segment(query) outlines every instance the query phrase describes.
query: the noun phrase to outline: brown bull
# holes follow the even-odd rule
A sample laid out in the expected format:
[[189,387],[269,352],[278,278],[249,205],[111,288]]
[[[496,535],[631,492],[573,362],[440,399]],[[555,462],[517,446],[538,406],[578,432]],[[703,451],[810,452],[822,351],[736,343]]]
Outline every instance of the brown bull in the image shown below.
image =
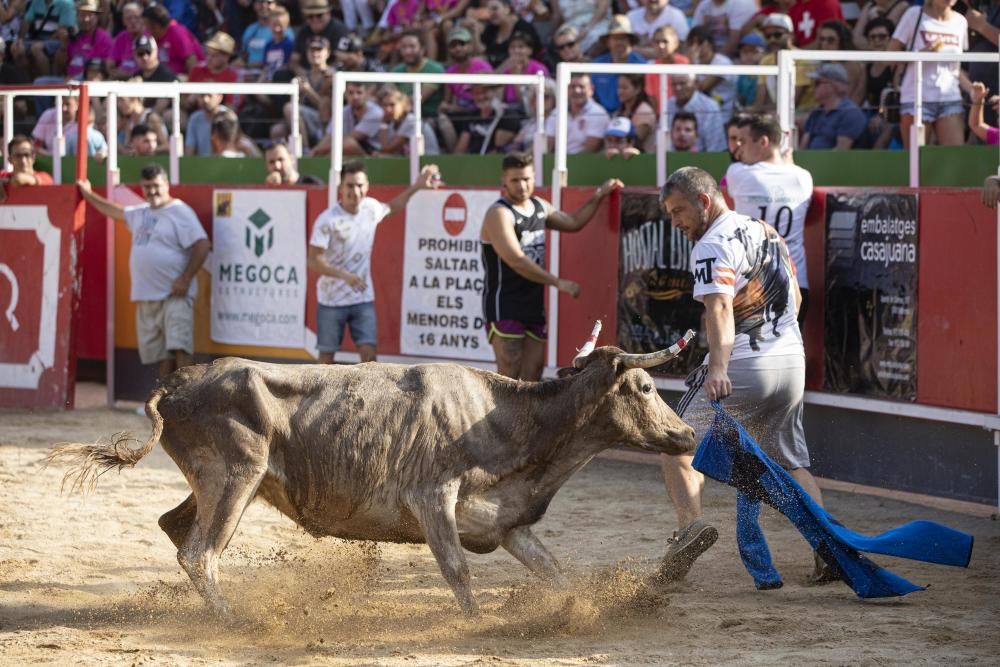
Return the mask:
[[674,455],[694,451],[694,434],[661,399],[651,378],[642,368],[658,365],[673,356],[669,350],[640,356],[603,346],[577,364],[583,367],[568,377],[537,383],[516,381],[491,372],[448,364],[408,366],[374,363],[355,366],[281,365],[230,358],[178,370],[151,394],[145,409],[154,427],[144,446],[133,450],[122,437],[108,445],[66,445],[49,457],[79,464],[67,474],[80,487],[107,469],[134,465],[159,442],[188,480],[193,492],[179,506],[160,517],[159,524],[178,549],[178,560],[206,602],[221,613],[227,608],[218,581],[218,561],[248,504],[259,496],[315,536],[428,544],[463,610],[476,613],[463,547],[475,553],[489,553],[501,545],[535,574],[565,585],[559,564],[531,531],[560,487],[598,452],[619,444]]

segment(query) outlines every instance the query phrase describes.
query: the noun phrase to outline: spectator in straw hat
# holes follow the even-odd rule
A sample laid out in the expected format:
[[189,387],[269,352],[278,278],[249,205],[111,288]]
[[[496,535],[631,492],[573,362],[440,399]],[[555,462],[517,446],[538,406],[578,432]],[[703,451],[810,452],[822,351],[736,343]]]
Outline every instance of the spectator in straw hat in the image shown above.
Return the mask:
[[112,40],[108,32],[98,27],[100,8],[98,0],[83,0],[76,5],[78,33],[67,43],[65,53],[61,50],[57,55],[57,59],[66,58],[66,77],[71,78],[77,78],[82,76],[87,61],[92,58],[99,58],[110,61],[112,46]]
[[[639,36],[632,31],[631,24],[627,16],[617,15],[612,18],[608,31],[600,39],[601,43],[608,49],[608,53],[604,54],[593,59],[593,63],[638,64],[647,63],[646,59],[633,50],[639,40]],[[596,99],[609,113],[615,111],[620,105],[617,91],[618,75],[614,74],[593,74],[592,78]]]
[[296,76],[304,76],[308,62],[308,45],[311,38],[317,36],[325,37],[332,46],[337,47],[340,43],[341,38],[349,36],[349,31],[345,24],[332,17],[330,7],[327,0],[301,0],[300,5],[305,21],[305,25],[296,31],[293,53],[291,57],[290,68]]
[[200,43],[188,29],[171,17],[166,8],[158,4],[151,4],[144,9],[143,18],[147,31],[155,38],[160,50],[160,58],[175,72],[179,75],[187,75],[198,63],[204,59],[204,53]]
[[189,75],[189,82],[213,82],[234,83],[238,81],[238,72],[229,65],[236,52],[236,44],[234,38],[225,32],[219,31],[204,43],[205,63],[191,68]]

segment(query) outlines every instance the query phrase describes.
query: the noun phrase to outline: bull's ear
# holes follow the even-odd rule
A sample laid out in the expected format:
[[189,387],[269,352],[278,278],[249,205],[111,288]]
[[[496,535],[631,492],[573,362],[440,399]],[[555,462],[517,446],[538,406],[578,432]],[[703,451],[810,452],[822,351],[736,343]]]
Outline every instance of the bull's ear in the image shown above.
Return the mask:
[[556,376],[559,378],[563,378],[570,377],[574,375],[578,374],[583,370],[579,368],[565,367],[557,369]]

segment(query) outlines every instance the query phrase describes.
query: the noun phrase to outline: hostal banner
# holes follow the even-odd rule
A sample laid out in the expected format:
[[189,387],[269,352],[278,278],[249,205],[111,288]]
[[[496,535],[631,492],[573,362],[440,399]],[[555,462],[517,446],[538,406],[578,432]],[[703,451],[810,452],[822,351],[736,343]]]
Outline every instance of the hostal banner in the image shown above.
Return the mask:
[[481,261],[479,234],[486,209],[499,198],[495,191],[450,191],[438,190],[417,192],[407,204],[403,282],[400,349],[402,354],[474,360],[493,361],[493,354],[486,340],[481,299],[485,271]]
[[211,339],[223,343],[299,348],[304,346],[304,320],[306,293],[306,193],[302,191],[215,190],[213,194],[213,242]]
[[[665,218],[658,197],[654,194],[625,192],[621,200],[620,248],[617,344],[628,352],[641,353],[664,349],[675,343],[689,329],[699,330],[703,307],[692,298],[693,278],[689,266],[692,243]],[[705,353],[698,345],[691,345],[674,360],[660,367],[659,372],[684,375],[699,365]]]
[[830,390],[909,400],[916,399],[916,348],[917,258],[918,250],[917,195],[864,193],[860,194],[828,194],[826,203],[827,227],[825,321],[825,387]]

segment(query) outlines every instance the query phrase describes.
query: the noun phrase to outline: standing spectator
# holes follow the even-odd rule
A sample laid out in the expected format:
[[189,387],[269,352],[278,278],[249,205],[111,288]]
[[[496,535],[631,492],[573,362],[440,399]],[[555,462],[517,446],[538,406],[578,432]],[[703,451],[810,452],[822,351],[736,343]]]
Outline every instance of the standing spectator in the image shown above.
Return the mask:
[[291,57],[290,68],[296,76],[304,76],[307,59],[308,42],[310,38],[317,36],[325,37],[334,48],[339,47],[341,38],[349,34],[347,27],[340,21],[333,18],[327,0],[300,0],[300,7],[305,19],[305,26],[295,32],[294,49]]
[[[415,74],[423,73],[434,74],[444,73],[445,69],[441,63],[426,57],[420,33],[413,31],[408,31],[401,36],[398,45],[402,62],[393,67],[391,71],[400,73],[405,72]],[[436,84],[426,83],[421,85],[421,96],[422,100],[421,111],[423,118],[434,120],[445,94],[442,84]],[[413,96],[413,85],[408,83],[398,83],[397,88],[405,94]]]
[[649,58],[656,58],[656,48],[652,42],[657,29],[666,26],[670,26],[681,41],[686,39],[689,31],[687,19],[683,12],[675,7],[667,0],[645,0],[644,5],[629,11],[626,15],[634,31],[639,37],[639,45],[636,50],[642,55]]
[[846,95],[849,84],[847,70],[840,63],[822,63],[811,76],[816,80],[814,94],[820,106],[809,115],[800,142],[800,148],[849,150],[864,136],[867,125],[867,118],[857,105]]
[[[229,64],[235,54],[236,48],[235,40],[227,33],[219,31],[204,43],[205,59],[204,64],[196,65],[190,69],[188,80],[192,82],[211,82],[234,83],[238,81],[239,76],[235,68]],[[232,103],[232,96],[228,96],[227,101]]]
[[[514,33],[508,42],[508,58],[499,72],[503,74],[526,75],[541,73],[548,77],[550,72],[541,62],[532,58],[532,54],[535,50],[531,35],[524,33]],[[503,101],[512,107],[521,108],[523,87],[508,84],[504,89]]]
[[694,13],[691,25],[698,26],[703,26],[708,29],[713,38],[714,44],[717,51],[727,56],[736,55],[741,28],[757,14],[758,8],[756,0],[701,0]]
[[[968,120],[969,129],[979,140],[988,145],[998,145],[999,141],[998,128],[988,125],[984,119],[984,106],[987,100],[988,89],[980,81],[972,84],[970,99],[970,106]],[[995,95],[991,101],[995,107],[998,100]]]
[[157,4],[153,4],[146,7],[143,12],[143,17],[147,31],[156,41],[160,50],[160,57],[172,71],[179,75],[187,75],[195,65],[204,59],[204,53],[201,45],[193,34],[184,26],[172,18],[165,7]]
[[670,79],[674,94],[668,101],[668,111],[671,116],[679,112],[685,111],[693,113],[698,119],[699,136],[697,145],[700,152],[725,150],[726,144],[726,136],[723,126],[724,120],[720,105],[716,101],[697,90],[693,74],[674,76]]
[[213,155],[228,158],[242,158],[247,156],[240,148],[238,142],[240,130],[238,120],[233,112],[224,112],[215,114],[212,123],[210,138]]
[[264,66],[260,81],[272,81],[276,72],[290,64],[295,42],[289,28],[290,17],[288,10],[281,6],[277,6],[270,13],[270,32],[271,38],[264,48]]
[[[608,48],[608,53],[597,57],[593,59],[593,63],[637,64],[647,63],[646,59],[634,51],[633,47],[638,43],[638,37],[632,30],[628,18],[622,15],[615,15],[612,20],[608,32],[601,37],[601,44]],[[620,106],[617,91],[618,74],[593,74],[592,78],[596,99],[607,111],[612,112]]]
[[128,153],[132,155],[141,156],[152,156],[157,152],[159,145],[157,134],[150,126],[141,123],[134,126],[131,130],[128,147]]
[[531,24],[520,18],[514,10],[509,0],[488,0],[486,5],[488,12],[488,21],[481,34],[480,38],[485,56],[492,67],[499,71],[509,58],[508,43],[515,33],[527,34],[531,36],[532,44],[536,46],[539,42],[537,34]]
[[31,72],[32,78],[53,74],[52,61],[56,54],[69,37],[70,32],[76,29],[76,11],[72,0],[28,0],[17,40],[11,45],[11,54],[19,67]]
[[[853,51],[853,39],[849,25],[841,21],[833,20],[823,23],[820,27],[815,42],[816,48],[820,50]],[[847,61],[841,63],[847,71],[849,80],[847,92],[847,96],[859,106],[863,103],[865,96],[866,77],[864,64],[860,62]]]
[[68,42],[64,56],[66,60],[66,78],[81,78],[84,71],[85,65],[89,59],[98,58],[110,62],[113,44],[110,35],[104,30],[98,27],[98,17],[100,8],[98,0],[82,0],[77,6],[77,19],[78,31]]
[[477,114],[455,123],[455,130],[458,136],[454,152],[458,154],[483,154],[501,152],[515,137],[519,129],[519,121],[514,115],[510,114],[500,98],[499,87],[492,85],[473,85],[473,96],[478,110]]
[[605,132],[604,141],[604,154],[606,159],[612,159],[617,156],[621,156],[623,160],[627,160],[636,155],[643,153],[641,149],[635,145],[636,139],[632,124],[627,117],[619,116],[611,119]]
[[[692,64],[732,65],[732,60],[723,54],[716,52],[711,33],[704,26],[696,26],[688,35],[686,53]],[[732,113],[736,92],[736,75],[697,75],[696,84],[699,90],[719,102],[723,114],[727,116]]]
[[[654,63],[659,64],[689,64],[689,60],[686,56],[679,52],[680,42],[677,31],[669,25],[655,29],[652,41],[654,49]],[[646,74],[645,89],[650,98],[658,101],[658,105],[665,101],[660,99],[660,74]],[[668,98],[672,93],[672,89],[668,84],[666,94]]]
[[683,152],[697,152],[698,148],[698,123],[697,118],[693,113],[681,111],[672,117],[670,138],[671,146],[669,150]]
[[274,0],[253,0],[253,7],[257,20],[246,27],[242,34],[240,42],[240,58],[244,67],[258,73],[263,69],[265,48],[271,42],[271,13],[276,4]]
[[[753,31],[741,37],[739,49],[739,65],[758,65],[765,52],[766,46],[766,41],[760,33]],[[755,75],[741,75],[737,76],[735,106],[740,109],[750,107],[756,99],[759,80]]]
[[796,0],[789,9],[788,13],[795,27],[794,44],[801,48],[814,48],[817,35],[817,27],[829,21],[837,21],[844,22],[844,17],[839,0]]
[[300,174],[297,170],[295,160],[285,143],[275,142],[266,149],[264,155],[268,172],[265,183],[269,185],[323,185],[322,181],[314,176]]
[[[355,82],[347,82],[345,90],[345,96],[347,103],[344,108],[343,119],[343,154],[348,155],[367,155],[379,150],[378,136],[384,113],[382,109],[371,97],[371,88],[366,84]],[[312,150],[311,155],[327,155],[331,152],[332,132],[332,120],[326,134]]]
[[550,0],[554,25],[559,25],[563,27],[574,27],[577,31],[577,37],[581,51],[586,54],[594,47],[601,35],[608,30],[611,11],[611,0]]
[[34,170],[35,152],[31,138],[21,134],[16,134],[7,145],[8,159],[12,167],[11,171],[0,171],[0,202],[6,200],[9,189],[14,188],[54,184],[50,174]]
[[[171,68],[160,61],[158,45],[154,37],[143,35],[136,39],[134,47],[134,57],[140,68],[139,74],[143,82],[170,82],[178,80],[178,76]],[[161,116],[170,106],[170,98],[147,98],[144,103],[147,107],[151,107]]]
[[138,73],[140,68],[134,57],[134,42],[145,33],[145,27],[142,17],[142,9],[137,2],[128,2],[121,8],[121,15],[124,28],[114,37],[111,54],[112,65],[110,73],[112,78],[120,80],[129,79]]
[[377,334],[375,300],[370,262],[377,227],[386,217],[404,212],[408,201],[420,189],[438,189],[440,181],[438,168],[434,165],[423,166],[416,182],[398,195],[387,205],[367,196],[370,182],[363,162],[357,161],[344,164],[338,188],[339,202],[319,215],[314,223],[309,243],[308,267],[320,276],[317,282],[317,344],[320,364],[334,363],[335,355],[340,349],[344,331],[347,326],[362,362],[374,361],[376,357]]
[[206,234],[195,213],[187,204],[170,196],[167,174],[161,165],[149,164],[140,172],[140,185],[146,204],[124,207],[94,193],[88,181],[82,180],[77,182],[82,197],[103,214],[116,220],[125,222],[132,234],[132,246],[130,256],[131,300],[137,303],[137,334],[140,360],[144,364],[158,364],[161,381],[176,369],[193,364],[193,304],[197,291],[196,275],[212,248]]
[[[449,63],[445,71],[450,74],[483,73],[489,73],[493,71],[489,63],[485,60],[477,57],[473,57],[471,48],[472,36],[468,29],[460,27],[452,30],[448,36],[448,43]],[[445,99],[439,107],[440,112],[452,113],[475,110],[475,103],[472,96],[471,84],[462,83],[460,84],[447,84],[445,88]]]
[[[596,152],[600,149],[610,118],[604,108],[593,99],[594,90],[590,75],[586,73],[574,73],[570,80],[568,91],[569,104],[568,109],[567,138],[566,150],[568,154],[589,153]],[[554,151],[556,133],[556,114],[552,112],[546,120],[545,131],[548,141],[548,152]]]
[[906,0],[868,0],[862,7],[853,29],[853,37],[855,48],[861,50],[883,50],[884,46],[880,44],[874,44],[868,39],[869,23],[877,19],[888,20],[895,26],[911,3]]
[[627,117],[630,121],[636,145],[644,152],[649,153],[655,152],[656,143],[655,130],[657,122],[657,116],[654,106],[654,102],[644,91],[645,75],[639,74],[624,74],[618,76],[618,86],[617,91],[620,105],[613,115],[617,117]]
[[[948,53],[962,53],[968,49],[968,25],[965,17],[951,9],[952,0],[926,0],[922,7],[913,6],[905,12],[890,42],[888,51],[928,51]],[[960,86],[971,87],[958,62],[948,63],[924,63],[922,69],[922,120],[932,128],[940,145],[960,145],[964,143],[962,91]],[[909,148],[909,131],[914,121],[914,105],[916,85],[916,66],[905,67],[901,87],[901,118],[900,129],[905,150]]]
[[[410,139],[416,134],[416,118],[412,111],[410,98],[397,88],[389,88],[382,93],[380,100],[384,115],[379,130],[380,155],[410,155]],[[435,155],[440,153],[434,129],[425,121],[422,127],[422,134],[424,141],[423,155]]]

